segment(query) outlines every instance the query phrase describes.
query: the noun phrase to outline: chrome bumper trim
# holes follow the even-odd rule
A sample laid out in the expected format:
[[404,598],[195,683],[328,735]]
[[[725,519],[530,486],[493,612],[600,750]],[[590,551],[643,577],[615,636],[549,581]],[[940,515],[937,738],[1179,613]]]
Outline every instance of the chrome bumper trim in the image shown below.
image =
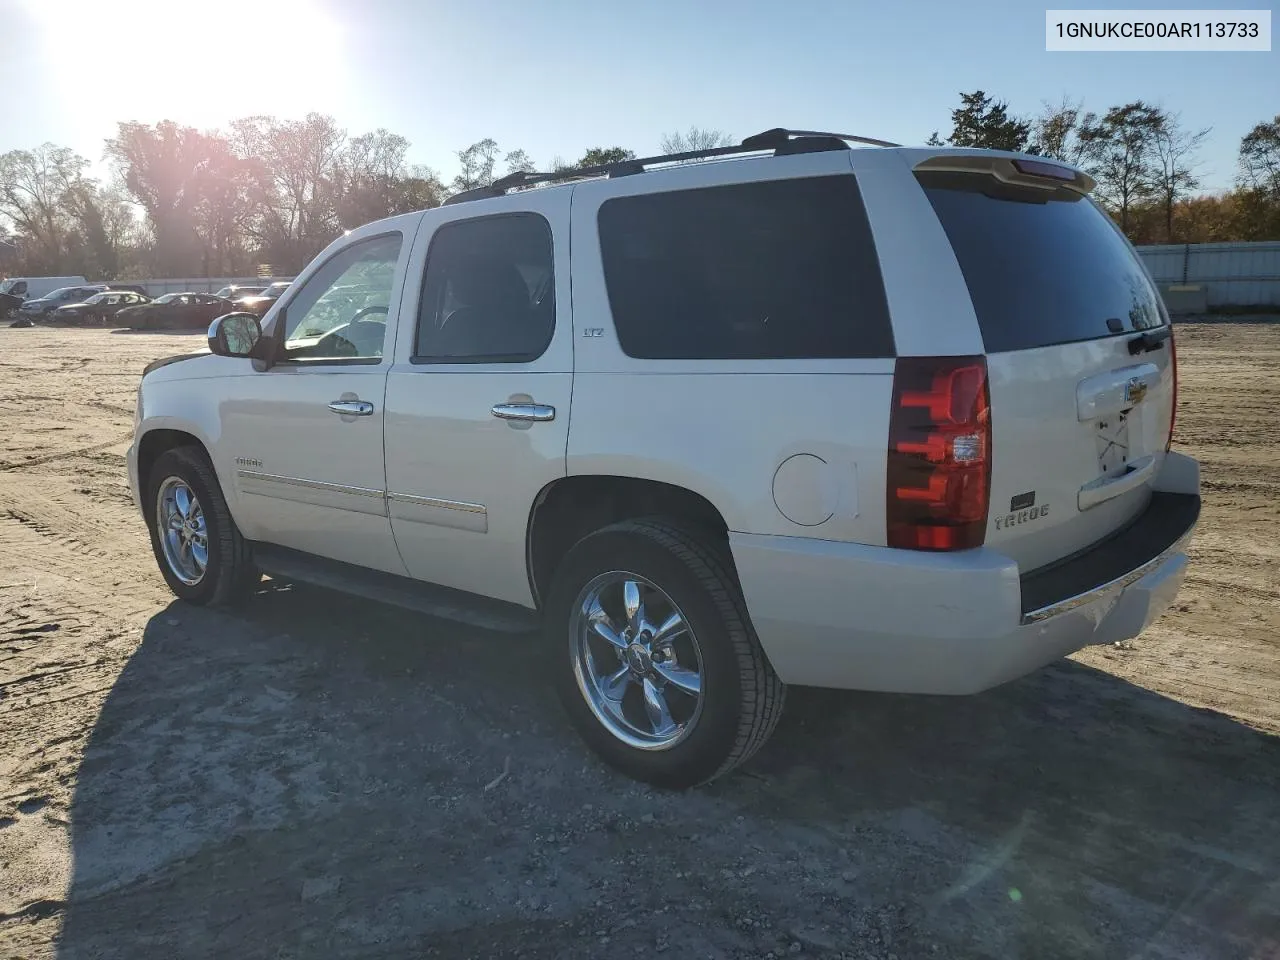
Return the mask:
[[1156,556],[1122,576],[1090,590],[1024,614],[1021,619],[1021,625],[1033,624],[1065,613],[1079,607],[1103,598],[1110,593],[1125,588],[1140,579],[1174,555],[1183,552],[1193,535],[1195,527],[1193,525],[1176,541]]

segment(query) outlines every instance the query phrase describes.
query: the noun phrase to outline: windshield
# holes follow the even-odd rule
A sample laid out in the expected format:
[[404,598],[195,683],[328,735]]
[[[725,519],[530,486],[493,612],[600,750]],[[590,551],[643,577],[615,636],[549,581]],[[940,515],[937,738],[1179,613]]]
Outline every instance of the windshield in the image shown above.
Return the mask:
[[266,288],[262,295],[269,297],[278,297],[288,289],[289,283],[278,283],[273,284]]
[[90,304],[97,304],[105,302],[108,298],[107,293],[101,293],[90,297],[83,302]]
[[157,298],[151,302],[164,304],[173,302],[183,295],[182,294],[176,293],[170,293]]

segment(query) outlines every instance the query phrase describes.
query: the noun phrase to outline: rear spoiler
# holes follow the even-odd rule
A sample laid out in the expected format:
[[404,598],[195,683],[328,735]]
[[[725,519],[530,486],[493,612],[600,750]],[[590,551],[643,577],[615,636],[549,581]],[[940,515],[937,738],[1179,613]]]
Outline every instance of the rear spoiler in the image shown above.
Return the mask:
[[1055,161],[1029,157],[1019,157],[991,154],[938,154],[925,159],[912,168],[916,172],[986,173],[1005,183],[1048,190],[1067,188],[1084,195],[1090,193],[1096,185],[1095,180],[1084,172]]

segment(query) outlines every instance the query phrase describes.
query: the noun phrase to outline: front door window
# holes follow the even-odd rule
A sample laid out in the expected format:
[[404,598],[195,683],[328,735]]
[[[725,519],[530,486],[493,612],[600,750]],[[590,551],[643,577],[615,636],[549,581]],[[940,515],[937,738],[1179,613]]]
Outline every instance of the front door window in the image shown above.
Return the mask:
[[351,245],[327,261],[287,302],[281,361],[351,361],[378,362],[383,355],[395,270],[401,253],[402,235],[394,233],[368,239]]

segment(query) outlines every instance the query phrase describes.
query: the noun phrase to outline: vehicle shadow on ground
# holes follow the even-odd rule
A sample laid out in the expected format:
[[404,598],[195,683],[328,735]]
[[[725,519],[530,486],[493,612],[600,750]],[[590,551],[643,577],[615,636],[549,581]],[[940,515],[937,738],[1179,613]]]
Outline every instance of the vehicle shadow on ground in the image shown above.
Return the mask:
[[919,698],[795,690],[774,741],[743,772],[684,795],[654,791],[611,774],[588,757],[545,690],[545,660],[534,637],[494,635],[311,589],[269,585],[241,611],[226,614],[173,604],[155,617],[107,699],[85,751],[70,815],[73,859],[59,957],[612,956],[765,957],[768,952],[887,957],[1276,956],[1280,835],[1274,828],[1280,751],[1276,739],[1069,661],[977,698]]

